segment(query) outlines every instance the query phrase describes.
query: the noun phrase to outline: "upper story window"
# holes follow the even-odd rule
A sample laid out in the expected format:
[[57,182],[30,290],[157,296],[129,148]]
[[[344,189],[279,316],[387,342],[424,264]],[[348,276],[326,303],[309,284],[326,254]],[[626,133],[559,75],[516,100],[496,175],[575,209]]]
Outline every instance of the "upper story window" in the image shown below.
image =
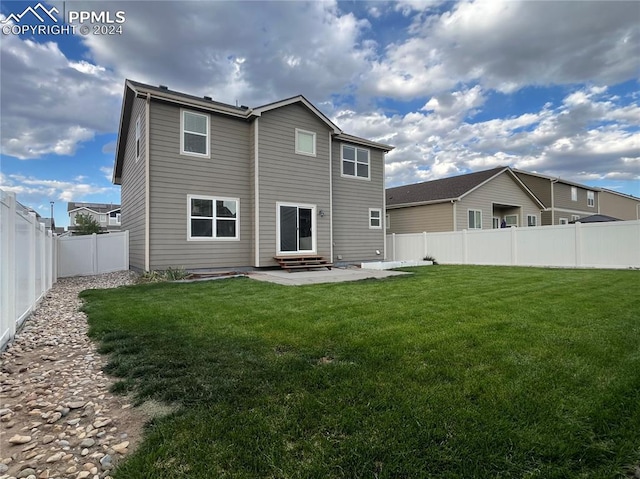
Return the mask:
[[342,165],[342,175],[358,178],[366,179],[370,179],[370,152],[366,149],[348,145],[342,145],[341,151]]
[[181,154],[204,157],[209,157],[209,116],[207,115],[185,110],[181,110],[181,142],[180,149]]
[[587,203],[588,207],[594,207],[595,205],[595,193],[592,191],[587,191]]
[[533,227],[537,226],[537,216],[533,215],[527,215],[527,226],[529,227]]
[[197,196],[188,195],[188,240],[210,240],[214,239],[223,240],[235,240],[239,239],[239,199],[235,198],[219,198],[204,196]]
[[482,229],[482,214],[481,210],[468,210],[468,229]]
[[311,156],[316,156],[316,133],[314,132],[299,129],[295,128],[295,152],[298,154],[308,155]]
[[572,201],[576,201],[578,200],[577,187],[571,187],[571,199]]
[[135,130],[136,138],[135,137],[136,142],[135,146],[136,150],[136,162],[140,157],[140,151],[141,129],[141,120],[139,115],[136,120]]

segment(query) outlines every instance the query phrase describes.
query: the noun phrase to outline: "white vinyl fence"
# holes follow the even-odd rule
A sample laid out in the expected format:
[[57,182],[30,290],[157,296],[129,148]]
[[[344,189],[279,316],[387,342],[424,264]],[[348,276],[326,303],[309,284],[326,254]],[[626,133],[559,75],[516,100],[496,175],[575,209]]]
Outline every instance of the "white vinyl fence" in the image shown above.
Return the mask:
[[55,239],[50,230],[46,230],[43,224],[38,222],[35,214],[26,210],[16,202],[15,194],[0,191],[0,350],[15,334],[17,329],[31,313],[56,280],[56,268]]
[[123,231],[100,235],[70,236],[57,238],[58,270],[58,277],[83,276],[125,270],[129,269],[129,231]]
[[507,265],[591,268],[640,268],[640,220],[615,222],[520,228],[511,228],[488,230],[468,230],[449,232],[387,235],[387,259],[393,261],[419,260],[428,255],[434,257],[439,264]]

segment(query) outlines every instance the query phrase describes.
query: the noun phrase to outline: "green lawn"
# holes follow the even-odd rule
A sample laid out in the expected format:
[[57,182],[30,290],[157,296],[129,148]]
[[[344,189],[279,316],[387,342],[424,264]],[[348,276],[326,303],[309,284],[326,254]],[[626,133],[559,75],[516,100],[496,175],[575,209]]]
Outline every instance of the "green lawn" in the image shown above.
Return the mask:
[[110,357],[108,372],[122,379],[115,389],[182,406],[174,414],[152,422],[141,447],[117,469],[115,478],[607,478],[624,477],[640,459],[640,272],[490,267],[439,266],[412,269],[414,276],[349,283],[287,287],[242,278],[189,284],[151,284],[82,293],[92,335]]

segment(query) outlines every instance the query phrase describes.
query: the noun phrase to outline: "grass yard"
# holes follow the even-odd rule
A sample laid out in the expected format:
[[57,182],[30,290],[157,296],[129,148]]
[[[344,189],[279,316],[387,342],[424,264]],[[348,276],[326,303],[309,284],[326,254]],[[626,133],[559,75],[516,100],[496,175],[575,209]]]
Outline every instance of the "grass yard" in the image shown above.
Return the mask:
[[110,357],[108,372],[120,378],[116,390],[133,392],[139,400],[154,399],[181,406],[175,413],[152,422],[141,447],[116,470],[115,478],[525,478],[623,478],[640,462],[640,271],[621,271],[449,266],[413,268],[414,276],[349,283],[287,287],[242,278],[189,284],[148,284],[109,290],[90,290],[82,293],[92,335]]

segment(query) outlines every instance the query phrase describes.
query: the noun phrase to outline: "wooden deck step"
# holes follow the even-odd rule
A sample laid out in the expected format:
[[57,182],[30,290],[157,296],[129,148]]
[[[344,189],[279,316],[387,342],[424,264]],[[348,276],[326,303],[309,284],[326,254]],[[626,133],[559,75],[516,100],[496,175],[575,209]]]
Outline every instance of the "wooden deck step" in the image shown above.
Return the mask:
[[282,269],[287,270],[287,271],[304,269],[309,270],[313,269],[326,268],[330,270],[333,265],[332,263],[320,256],[310,255],[305,255],[303,256],[278,256],[274,257]]

